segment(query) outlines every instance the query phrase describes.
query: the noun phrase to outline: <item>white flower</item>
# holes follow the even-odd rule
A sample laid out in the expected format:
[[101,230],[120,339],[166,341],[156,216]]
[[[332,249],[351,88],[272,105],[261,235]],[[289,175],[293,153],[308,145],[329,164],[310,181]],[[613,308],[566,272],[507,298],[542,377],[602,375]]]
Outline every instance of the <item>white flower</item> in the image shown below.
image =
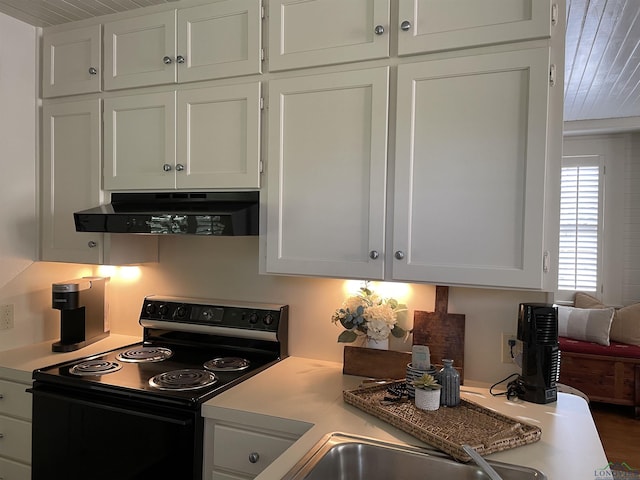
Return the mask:
[[367,321],[378,320],[382,321],[386,323],[391,330],[397,322],[397,317],[396,313],[392,307],[386,303],[377,305],[373,305],[366,309],[363,315]]
[[351,296],[344,301],[342,305],[342,309],[347,310],[354,313],[356,312],[358,307],[361,306],[365,308],[369,305],[364,298],[360,296]]
[[367,336],[377,341],[384,340],[388,338],[391,332],[391,328],[387,322],[383,319],[379,319],[375,318],[367,321]]

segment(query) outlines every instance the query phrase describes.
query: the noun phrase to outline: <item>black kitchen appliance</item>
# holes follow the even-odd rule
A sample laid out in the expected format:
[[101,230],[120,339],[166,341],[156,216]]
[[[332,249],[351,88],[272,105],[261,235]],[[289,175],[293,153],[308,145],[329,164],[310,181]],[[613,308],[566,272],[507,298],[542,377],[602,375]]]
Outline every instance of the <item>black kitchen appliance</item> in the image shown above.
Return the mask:
[[158,478],[202,480],[204,418],[200,417],[202,403],[272,365],[287,356],[288,306],[226,302],[198,299],[150,296],[144,299],[139,322],[144,327],[142,342],[96,355],[36,370],[33,374],[32,480],[57,478],[104,480],[109,479],[132,480]]
[[60,340],[52,344],[52,352],[68,352],[73,351],[95,342],[109,335],[109,329],[106,323],[107,315],[107,305],[106,290],[109,279],[108,277],[85,277],[81,278],[52,284],[52,308],[60,310]]
[[186,235],[239,236],[258,235],[259,191],[239,191],[235,192],[145,192],[111,193],[111,203],[74,213],[76,232],[96,232],[167,235],[175,234]]
[[543,404],[557,401],[557,382],[559,377],[560,361],[560,353],[558,339],[558,315],[556,307],[546,304],[532,304],[524,303],[519,305],[517,337],[523,344],[522,363],[522,372],[518,382],[518,397],[526,401]]

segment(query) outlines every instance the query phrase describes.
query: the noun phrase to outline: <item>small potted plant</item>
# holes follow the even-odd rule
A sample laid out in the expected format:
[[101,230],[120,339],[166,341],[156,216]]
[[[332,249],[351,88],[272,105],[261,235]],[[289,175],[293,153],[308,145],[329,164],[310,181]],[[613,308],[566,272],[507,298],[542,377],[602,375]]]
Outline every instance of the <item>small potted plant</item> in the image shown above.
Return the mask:
[[424,410],[438,410],[440,403],[441,385],[437,383],[436,379],[431,374],[425,374],[412,382],[415,388],[415,404],[417,408]]

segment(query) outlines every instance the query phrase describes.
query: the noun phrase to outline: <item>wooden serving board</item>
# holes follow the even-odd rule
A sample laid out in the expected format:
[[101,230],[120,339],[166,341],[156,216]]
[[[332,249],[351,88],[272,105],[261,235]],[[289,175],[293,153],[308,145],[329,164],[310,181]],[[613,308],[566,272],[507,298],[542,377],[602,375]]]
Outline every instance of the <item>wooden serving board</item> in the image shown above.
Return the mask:
[[430,351],[431,363],[437,366],[442,366],[442,359],[453,359],[455,368],[461,373],[461,383],[464,378],[464,348],[465,326],[465,314],[448,314],[448,293],[449,287],[443,286],[436,286],[435,312],[414,311],[413,345],[427,345]]
[[411,362],[411,353],[398,351],[386,350],[379,350],[361,347],[345,346],[344,351],[343,373],[345,374],[362,376],[381,379],[405,379],[407,364]]

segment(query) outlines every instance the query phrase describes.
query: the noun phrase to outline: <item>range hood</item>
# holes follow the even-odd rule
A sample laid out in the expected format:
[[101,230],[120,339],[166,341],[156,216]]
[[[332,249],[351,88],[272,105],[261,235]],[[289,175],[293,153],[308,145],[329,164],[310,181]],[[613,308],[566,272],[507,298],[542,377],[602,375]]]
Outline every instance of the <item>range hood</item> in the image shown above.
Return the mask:
[[259,191],[248,192],[180,192],[158,193],[112,193],[110,204],[104,205],[73,213],[77,232],[93,232],[165,235],[166,234],[232,236],[258,235]]

